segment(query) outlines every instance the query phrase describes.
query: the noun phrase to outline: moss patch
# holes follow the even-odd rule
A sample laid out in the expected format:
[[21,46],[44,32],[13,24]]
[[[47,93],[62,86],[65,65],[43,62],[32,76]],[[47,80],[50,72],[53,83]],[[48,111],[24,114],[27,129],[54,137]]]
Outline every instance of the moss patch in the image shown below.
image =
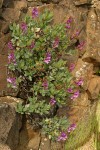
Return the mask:
[[93,132],[95,121],[94,121],[96,109],[96,103],[94,103],[93,105],[92,103],[92,107],[91,105],[89,109],[89,106],[86,110],[86,112],[84,116],[83,115],[79,122],[75,131],[71,134],[70,135],[69,139],[66,141],[65,150],[70,150],[68,149],[73,150],[74,150],[78,148],[88,141],[88,140]]

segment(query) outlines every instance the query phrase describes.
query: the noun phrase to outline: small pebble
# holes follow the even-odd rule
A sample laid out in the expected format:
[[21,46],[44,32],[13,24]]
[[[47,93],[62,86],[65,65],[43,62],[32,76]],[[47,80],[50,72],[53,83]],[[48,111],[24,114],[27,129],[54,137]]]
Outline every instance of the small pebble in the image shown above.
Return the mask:
[[47,138],[44,138],[44,141],[47,141]]
[[42,145],[45,145],[43,144],[45,143],[41,142]]

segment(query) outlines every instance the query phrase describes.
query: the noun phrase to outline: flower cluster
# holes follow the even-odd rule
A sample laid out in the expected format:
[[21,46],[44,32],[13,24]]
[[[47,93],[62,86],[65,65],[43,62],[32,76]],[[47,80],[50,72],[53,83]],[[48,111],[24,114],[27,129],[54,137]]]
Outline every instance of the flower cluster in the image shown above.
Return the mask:
[[8,47],[11,51],[12,50],[14,49],[13,45],[11,41],[9,41],[8,43]]
[[16,88],[16,78],[12,77],[13,78],[9,77],[7,78],[7,82],[11,84],[13,88]]
[[76,79],[75,84],[79,86],[82,85],[83,85],[83,79],[81,78],[77,80]]
[[45,57],[44,61],[46,64],[50,63],[51,59],[51,55],[48,51],[46,54],[46,59]]
[[66,28],[69,29],[71,28],[71,24],[73,19],[71,18],[73,17],[69,17],[67,21],[66,22]]
[[75,91],[71,97],[72,101],[73,100],[79,97],[79,90],[77,91]]
[[54,105],[56,102],[57,101],[53,98],[51,98],[50,103],[50,105]]
[[58,141],[66,141],[67,137],[68,138],[66,133],[64,132],[62,132],[59,136],[57,140]]
[[28,28],[27,24],[24,22],[22,22],[21,25],[21,29],[23,33],[26,33]]
[[[58,137],[57,141],[66,141],[68,137],[67,133],[63,132],[62,131]],[[75,130],[76,128],[76,124],[72,124],[68,127],[67,132],[69,133]]]
[[8,54],[8,63],[11,64],[9,63],[14,63],[14,65],[16,65],[16,61],[15,57],[14,52],[10,52],[12,53]]
[[75,130],[76,128],[76,124],[72,124],[68,127],[67,132],[69,133]]
[[54,49],[58,47],[59,45],[59,43],[60,41],[58,37],[53,41],[53,47]]
[[74,31],[76,32],[69,38],[72,40],[78,37],[80,33],[80,31],[78,30]]
[[32,13],[33,20],[35,17],[38,17],[38,9],[37,8],[33,8]]
[[[74,100],[79,97],[80,92],[78,91],[80,90],[76,90],[76,92],[73,88],[69,87],[67,90],[68,93],[72,94],[70,98],[73,100]],[[74,80],[75,86],[79,86],[83,85],[83,79],[81,77],[79,80],[78,78],[75,82]]]
[[82,43],[81,41],[77,47],[79,50],[83,50],[85,43],[83,40]]

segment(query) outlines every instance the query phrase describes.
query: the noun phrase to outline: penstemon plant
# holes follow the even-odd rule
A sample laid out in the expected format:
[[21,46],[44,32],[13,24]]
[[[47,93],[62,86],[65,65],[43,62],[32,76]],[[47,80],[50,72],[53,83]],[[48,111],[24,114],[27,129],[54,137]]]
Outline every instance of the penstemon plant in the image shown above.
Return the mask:
[[[30,115],[35,114],[42,118],[41,122],[38,122],[44,130],[46,135],[49,135],[50,139],[61,141],[59,140],[66,140],[67,136],[65,132],[68,127],[68,121],[65,116],[65,118],[58,118],[56,115],[55,117],[49,114],[53,108],[58,108],[63,106],[67,104],[68,99],[74,99],[79,96],[79,92],[73,84],[72,86],[72,77],[70,71],[72,71],[74,65],[68,68],[67,63],[62,57],[68,53],[68,46],[70,46],[70,40],[67,36],[67,30],[72,20],[70,17],[67,23],[67,27],[64,22],[58,25],[53,25],[52,20],[53,22],[53,15],[50,11],[46,10],[40,15],[37,8],[33,8],[32,12],[32,16],[26,16],[24,21],[20,24],[12,23],[14,25],[10,26],[12,38],[8,45],[10,51],[8,57],[8,68],[16,77],[12,78],[8,77],[7,81],[12,88],[19,88],[19,91],[23,91],[27,95],[26,100],[24,104],[19,103],[17,107],[17,112],[24,114]],[[76,82],[76,85],[82,85],[82,79],[81,79]],[[57,122],[56,126],[53,124]],[[55,118],[51,118],[51,116],[54,117]]]

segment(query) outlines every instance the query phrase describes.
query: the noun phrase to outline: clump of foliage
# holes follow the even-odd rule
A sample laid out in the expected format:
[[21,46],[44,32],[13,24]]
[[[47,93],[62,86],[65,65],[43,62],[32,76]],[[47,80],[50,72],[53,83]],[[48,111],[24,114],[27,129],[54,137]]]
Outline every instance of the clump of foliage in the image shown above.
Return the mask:
[[[8,69],[14,73],[16,77],[11,78],[11,77],[8,78],[9,86],[12,86],[14,88],[18,87],[19,89],[24,91],[27,95],[27,101],[23,104],[19,103],[17,108],[17,112],[24,114],[30,115],[35,113],[43,119],[39,123],[45,132],[51,139],[55,140],[59,139],[58,141],[67,139],[67,135],[65,133],[68,128],[69,123],[66,117],[62,118],[55,117],[51,119],[50,113],[53,108],[61,107],[64,105],[66,105],[69,98],[74,99],[79,96],[79,91],[75,89],[72,83],[72,77],[68,68],[67,62],[61,58],[68,53],[68,47],[70,44],[70,40],[67,36],[67,27],[71,22],[71,18],[67,23],[66,27],[64,22],[58,25],[52,25],[53,18],[53,14],[49,11],[45,10],[43,14],[39,14],[37,8],[33,8],[32,12],[32,16],[26,16],[24,21],[20,24],[14,23],[10,28],[12,32],[12,38],[8,45],[10,52],[8,58],[9,62]],[[81,85],[82,81],[81,79],[75,83]]]

